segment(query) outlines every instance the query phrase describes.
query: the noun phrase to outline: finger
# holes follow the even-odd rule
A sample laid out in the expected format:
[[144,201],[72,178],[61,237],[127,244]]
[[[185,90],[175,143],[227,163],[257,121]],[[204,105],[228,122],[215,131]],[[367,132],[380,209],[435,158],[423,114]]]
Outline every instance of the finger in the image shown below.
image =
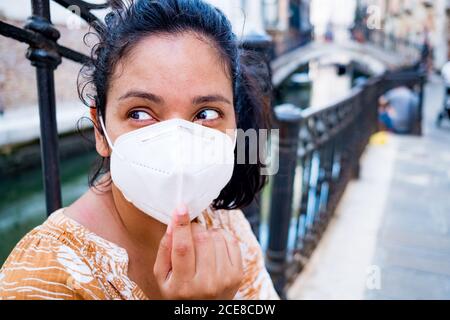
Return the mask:
[[225,230],[222,230],[227,248],[231,266],[228,272],[230,276],[228,281],[227,292],[231,298],[230,299],[234,297],[241,286],[244,275],[244,269],[242,256],[240,246],[238,239],[231,234]]
[[242,282],[244,275],[244,269],[242,255],[239,241],[235,236],[227,232],[223,232],[225,233],[225,239],[230,259],[232,264],[230,274],[233,280],[231,281],[236,285],[230,287],[232,295],[233,297],[236,292],[232,290],[237,290],[240,286]]
[[220,229],[214,229],[210,232],[212,232],[213,241],[216,255],[216,274],[220,277],[227,275],[231,270],[232,264],[229,255],[226,242],[225,240],[225,236]]
[[225,237],[225,239],[227,247],[230,260],[233,267],[243,270],[243,263],[241,250],[239,242],[237,238],[229,233],[229,232],[224,231]]
[[182,207],[175,211],[173,216],[172,233],[172,249],[171,253],[172,267],[172,276],[180,280],[184,280],[191,279],[195,273],[195,253],[192,236],[190,218],[186,208]]
[[167,231],[163,236],[160,242],[153,270],[155,277],[159,284],[162,284],[167,278],[172,268],[171,261],[172,236],[170,230],[170,225],[168,225]]
[[197,277],[209,276],[213,276],[216,270],[215,249],[211,234],[207,229],[197,223],[192,223],[192,229],[195,248],[196,272]]

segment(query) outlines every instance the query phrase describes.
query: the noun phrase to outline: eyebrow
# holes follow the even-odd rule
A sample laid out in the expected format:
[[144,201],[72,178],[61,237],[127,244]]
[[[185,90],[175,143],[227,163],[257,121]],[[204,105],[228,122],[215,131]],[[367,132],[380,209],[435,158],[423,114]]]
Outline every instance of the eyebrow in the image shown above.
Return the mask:
[[200,104],[212,102],[223,102],[231,105],[232,104],[228,99],[223,96],[219,94],[212,94],[214,95],[200,96],[194,97],[192,101],[194,105],[195,104]]
[[[147,92],[136,90],[132,90],[119,97],[119,100],[123,100],[129,98],[135,97],[136,98],[140,98],[148,100],[157,104],[164,104],[164,100],[162,97],[149,92]],[[211,95],[201,96],[197,96],[192,99],[192,104],[200,104],[214,102],[223,102],[231,105],[232,103],[228,99],[223,96],[219,94],[213,94]]]
[[120,97],[119,96],[119,100],[123,100],[128,98],[132,98],[132,97],[145,99],[153,102],[159,104],[163,104],[165,100],[161,97],[157,95],[148,92],[133,90],[129,91]]

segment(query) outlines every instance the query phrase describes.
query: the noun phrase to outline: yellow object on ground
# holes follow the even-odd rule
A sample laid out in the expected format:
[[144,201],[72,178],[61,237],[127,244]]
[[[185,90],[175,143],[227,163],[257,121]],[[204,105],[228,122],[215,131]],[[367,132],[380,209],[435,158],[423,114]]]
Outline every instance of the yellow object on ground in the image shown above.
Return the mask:
[[370,139],[370,144],[377,145],[383,145],[387,143],[389,138],[389,133],[386,131],[381,131],[372,135]]

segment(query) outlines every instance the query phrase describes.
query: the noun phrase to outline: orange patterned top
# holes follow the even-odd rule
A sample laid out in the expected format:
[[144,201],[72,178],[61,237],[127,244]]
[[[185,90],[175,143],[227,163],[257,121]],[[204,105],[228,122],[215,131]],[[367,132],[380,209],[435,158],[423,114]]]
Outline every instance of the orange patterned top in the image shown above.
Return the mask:
[[[111,299],[138,300],[147,298],[141,289],[127,276],[128,258],[126,250],[111,242],[91,232],[74,220],[64,215],[63,208],[54,213],[41,225],[31,231],[17,244],[0,271],[0,299],[74,299],[78,300],[91,299]],[[260,246],[252,232],[249,223],[240,210],[207,210],[199,217],[198,221],[207,227],[223,227],[237,237],[240,243],[244,264],[244,280],[234,299],[279,299],[264,265],[264,260]]]

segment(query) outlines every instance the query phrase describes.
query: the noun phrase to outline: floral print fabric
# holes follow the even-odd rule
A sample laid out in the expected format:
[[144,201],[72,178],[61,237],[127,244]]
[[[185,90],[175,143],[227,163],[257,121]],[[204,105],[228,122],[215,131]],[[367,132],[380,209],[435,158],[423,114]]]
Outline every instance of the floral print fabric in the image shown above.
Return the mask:
[[[146,295],[128,276],[128,255],[125,249],[92,233],[80,224],[64,215],[64,208],[55,212],[41,225],[32,230],[16,245],[0,271],[0,299],[31,299],[72,300],[101,299],[138,300],[147,299]],[[279,299],[264,265],[264,260],[260,246],[252,232],[249,223],[240,210],[214,210],[208,209],[197,220],[208,228],[221,227],[232,233],[239,240],[244,263],[244,279],[234,299]]]

